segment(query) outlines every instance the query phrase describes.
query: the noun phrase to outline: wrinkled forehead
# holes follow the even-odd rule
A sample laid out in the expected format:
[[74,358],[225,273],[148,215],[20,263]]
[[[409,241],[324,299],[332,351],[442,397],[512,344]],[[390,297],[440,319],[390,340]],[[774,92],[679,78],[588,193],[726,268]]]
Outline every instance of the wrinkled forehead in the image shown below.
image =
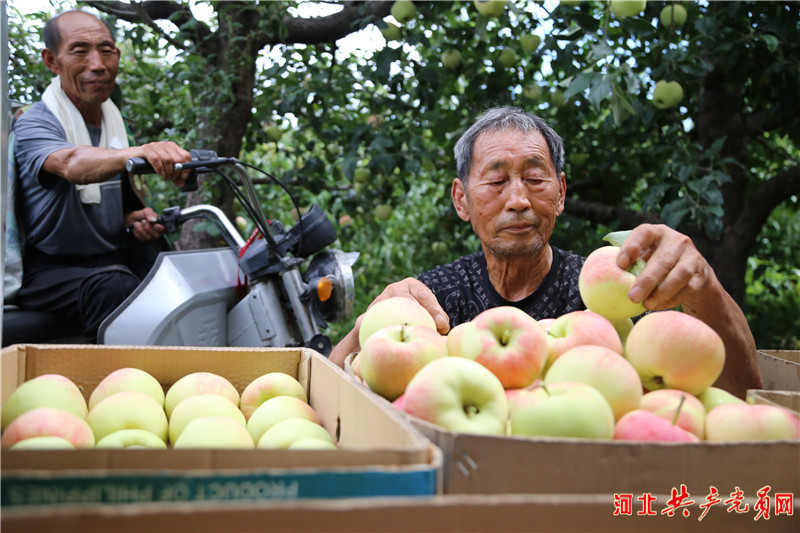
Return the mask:
[[61,39],[61,46],[73,41],[85,41],[97,43],[104,42],[114,43],[113,37],[109,29],[102,21],[91,15],[79,12],[66,13],[59,17],[57,21],[58,29]]

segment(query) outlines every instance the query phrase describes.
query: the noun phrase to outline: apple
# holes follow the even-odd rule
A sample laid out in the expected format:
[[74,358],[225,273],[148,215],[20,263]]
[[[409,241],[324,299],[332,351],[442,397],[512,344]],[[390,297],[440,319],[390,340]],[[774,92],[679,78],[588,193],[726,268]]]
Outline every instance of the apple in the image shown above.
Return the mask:
[[617,264],[616,259],[620,249],[618,246],[603,246],[592,251],[587,257],[579,275],[579,291],[582,299],[587,308],[611,321],[638,316],[646,311],[642,303],[636,303],[630,300],[628,293],[637,276],[644,268],[644,261],[638,260],[628,269],[622,269]]
[[382,221],[386,221],[390,219],[393,213],[393,207],[389,204],[378,204],[373,210],[373,214],[377,220]]
[[445,336],[426,326],[398,324],[383,328],[372,334],[363,344],[359,355],[361,375],[370,389],[391,402],[402,394],[411,379],[423,366],[436,359],[448,356]]
[[555,90],[551,95],[551,103],[556,107],[560,107],[565,103],[565,98],[564,91],[560,90]]
[[95,444],[95,437],[90,426],[83,418],[68,411],[51,407],[36,407],[20,415],[12,421],[3,433],[0,445],[5,449],[22,440],[35,437],[50,436],[61,437],[68,440],[76,448],[92,448]]
[[642,398],[642,384],[636,369],[620,354],[603,346],[589,345],[579,345],[563,353],[552,365],[544,377],[544,383],[550,385],[561,382],[579,382],[592,386],[600,392],[611,407],[615,420],[619,420],[626,413],[639,408]]
[[359,356],[360,352],[354,354],[350,362],[350,369],[352,373],[358,380],[363,381],[363,375],[361,371],[361,362]]
[[403,408],[406,413],[444,428],[450,431],[494,435],[505,435],[508,406],[503,385],[495,375],[484,366],[473,360],[460,357],[447,357],[432,361],[421,369],[411,380],[404,395]]
[[201,394],[219,394],[229,399],[234,405],[238,406],[240,399],[239,393],[236,389],[228,380],[221,376],[210,372],[201,371],[192,373],[182,377],[169,387],[165,396],[164,406],[167,416],[171,416],[173,410],[178,403],[188,397]]
[[509,419],[511,434],[523,436],[543,436],[594,439],[611,439],[614,429],[614,415],[611,407],[601,393],[593,387],[584,383],[574,382],[558,382],[541,386],[517,397],[515,407]]
[[577,346],[584,345],[591,345],[602,346],[619,354],[623,353],[622,343],[618,334],[612,323],[602,316],[591,311],[584,310],[569,312],[553,320],[547,328],[548,357],[544,373],[565,352]]
[[268,141],[276,142],[280,141],[283,135],[281,128],[275,125],[269,125],[265,130],[267,137]]
[[583,152],[574,152],[569,155],[568,159],[570,164],[574,166],[580,166],[584,164],[590,158],[590,154]]
[[359,342],[362,347],[368,337],[377,331],[387,326],[399,324],[426,326],[436,331],[436,325],[434,319],[426,309],[414,299],[403,297],[391,297],[372,304],[365,312],[362,317],[359,332]]
[[286,449],[293,443],[302,439],[315,438],[326,440],[331,443],[335,444],[333,437],[320,425],[310,420],[303,418],[289,418],[276,423],[265,431],[258,441],[257,448],[262,449]]
[[516,65],[518,57],[514,49],[508,47],[504,47],[501,51],[499,55],[497,60],[499,65],[505,68],[510,68]]
[[629,317],[620,319],[610,320],[610,322],[616,330],[622,344],[623,350],[629,334],[634,324],[632,318]]
[[559,2],[559,6],[571,7],[575,7],[580,6],[582,0],[562,0]]
[[149,431],[142,429],[121,429],[105,436],[97,442],[96,448],[120,449],[133,448],[163,449],[167,449],[167,444],[160,438]]
[[461,350],[463,334],[468,328],[474,328],[474,324],[471,322],[464,322],[457,325],[450,329],[446,336],[446,343],[447,351],[449,356],[462,356]]
[[638,15],[643,12],[646,6],[646,0],[611,0],[609,3],[610,11],[619,18],[625,18]]
[[341,227],[345,227],[350,225],[354,222],[351,216],[349,215],[341,215],[343,216],[339,217],[338,222]]
[[698,400],[702,403],[707,413],[711,411],[715,407],[726,404],[743,404],[745,401],[730,393],[718,387],[711,386],[697,396]]
[[416,16],[417,10],[413,2],[409,0],[398,0],[393,3],[390,12],[391,16],[401,24],[411,19]]
[[151,432],[166,442],[168,434],[168,421],[163,407],[149,395],[136,391],[121,391],[108,396],[96,404],[88,413],[87,421],[92,430],[97,441],[110,434],[121,429],[143,429]]
[[482,311],[471,321],[474,327],[466,328],[462,336],[461,349],[461,357],[477,361],[497,376],[504,388],[517,388],[529,386],[540,374],[546,362],[548,350],[546,333],[536,320],[520,309],[510,306],[499,306]]
[[393,407],[402,412],[404,411],[404,403],[405,395],[403,394],[401,395],[391,402],[393,406]]
[[373,113],[368,116],[367,120],[367,124],[374,129],[377,129],[384,124],[385,120],[384,116],[380,114]]
[[247,420],[257,408],[264,402],[272,398],[280,396],[290,396],[298,399],[304,402],[308,402],[307,394],[301,383],[296,379],[290,375],[283,372],[271,372],[258,377],[250,382],[242,392],[239,404],[239,407]]
[[462,59],[462,55],[460,51],[456,49],[448,49],[441,53],[440,58],[444,66],[451,69],[455,69],[459,67]]
[[800,440],[800,418],[790,410],[774,405],[754,405],[746,403],[738,404],[722,404],[712,409],[706,416],[706,440],[713,442],[750,441],[779,440]]
[[14,444],[8,449],[13,450],[31,450],[54,449],[69,449],[74,450],[75,446],[68,440],[62,437],[54,436],[42,436],[38,437],[33,437],[21,440]]
[[216,449],[220,448],[227,449],[255,449],[253,440],[246,428],[238,421],[226,416],[211,416],[196,418],[186,426],[173,446],[175,449],[202,448]]
[[246,426],[245,416],[240,409],[227,399],[219,395],[213,394],[203,394],[189,397],[180,402],[174,409],[169,419],[168,432],[170,442],[175,443],[186,426],[195,419],[205,416],[227,416]]
[[355,183],[366,183],[371,177],[371,173],[369,169],[361,167],[354,169],[353,179]]
[[523,96],[528,99],[535,100],[539,98],[541,94],[539,87],[535,85],[528,85],[523,90]]
[[682,87],[678,81],[671,81],[661,80],[656,83],[653,94],[653,105],[659,109],[668,109],[677,106],[683,98],[684,92]]
[[390,22],[386,22],[386,27],[380,30],[382,35],[387,42],[395,40],[399,40],[401,37],[400,27],[397,25]]
[[165,396],[163,388],[157,379],[147,372],[137,368],[132,368],[131,367],[118,369],[106,375],[94,389],[89,398],[88,406],[90,410],[100,401],[106,397],[117,392],[128,390],[138,391],[149,395],[163,406]]
[[660,389],[644,394],[641,401],[641,408],[652,412],[664,418],[672,423],[693,434],[702,440],[705,435],[705,425],[706,411],[701,401],[694,396],[680,390],[672,389]]
[[678,389],[688,392],[693,395],[698,395],[714,383],[721,373],[725,360],[725,348],[721,338],[717,332],[700,320],[682,312],[670,310],[647,314],[636,322],[627,339],[625,350],[625,355],[640,375],[644,387],[650,391],[663,388]]
[[85,420],[88,410],[86,401],[82,393],[75,383],[65,376],[57,374],[45,374],[31,379],[20,384],[9,396],[3,405],[0,415],[3,432],[15,418],[26,412],[38,407],[49,407],[58,408],[72,413]]
[[642,409],[638,409],[625,414],[616,424],[614,430],[614,439],[628,441],[645,441],[691,443],[699,442],[698,437],[676,425],[674,425],[668,420],[650,411]]
[[506,6],[506,0],[474,0],[474,4],[479,12],[483,15],[489,17],[498,17],[503,14]]
[[287,448],[293,450],[299,449],[304,450],[331,449],[337,449],[337,445],[327,440],[313,437],[311,438],[302,438],[291,443]]
[[539,46],[541,42],[541,38],[537,35],[529,33],[525,33],[520,39],[520,43],[523,49],[528,52],[532,52],[536,50]]
[[246,218],[241,216],[236,216],[235,218],[235,222],[236,226],[241,233],[244,234],[247,230],[248,226],[248,222]]
[[442,256],[447,255],[449,248],[446,242],[440,241],[434,241],[431,245],[431,249],[434,254],[438,256]]
[[669,2],[671,3],[663,8],[660,13],[659,18],[662,25],[667,28],[681,28],[684,24],[687,18],[687,12],[684,6],[679,3],[673,2]]
[[247,428],[252,437],[254,442],[258,442],[261,436],[274,425],[279,422],[289,418],[304,418],[319,425],[321,424],[321,420],[317,412],[307,403],[297,398],[289,396],[277,396],[266,401],[259,406],[247,422]]
[[542,319],[539,319],[538,322],[543,329],[547,332],[548,332],[551,325],[554,324],[557,319],[558,318],[546,318]]

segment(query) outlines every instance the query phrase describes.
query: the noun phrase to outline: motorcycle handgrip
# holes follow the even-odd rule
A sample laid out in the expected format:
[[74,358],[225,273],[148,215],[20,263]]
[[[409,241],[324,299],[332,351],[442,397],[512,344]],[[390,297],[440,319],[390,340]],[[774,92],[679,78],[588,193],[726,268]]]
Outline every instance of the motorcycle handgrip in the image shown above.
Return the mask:
[[[228,162],[228,159],[218,159],[215,151],[209,150],[190,150],[192,161],[185,163],[179,163],[175,165],[175,170],[182,170],[186,169],[191,170],[190,174],[181,190],[184,192],[196,191],[198,187],[196,168],[208,168],[210,163],[217,163]],[[146,159],[138,157],[128,159],[126,163],[126,169],[129,173],[136,174],[153,174],[155,172],[152,166]]]

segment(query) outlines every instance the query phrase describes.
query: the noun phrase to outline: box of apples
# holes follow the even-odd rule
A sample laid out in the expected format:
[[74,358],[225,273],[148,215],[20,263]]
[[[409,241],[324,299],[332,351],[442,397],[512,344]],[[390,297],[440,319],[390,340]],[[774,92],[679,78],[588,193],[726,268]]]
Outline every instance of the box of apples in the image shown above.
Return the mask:
[[800,420],[795,401],[779,403],[755,393],[744,400],[714,386],[725,362],[725,349],[719,334],[699,320],[677,309],[643,314],[644,308],[627,300],[627,289],[636,275],[616,267],[614,245],[590,254],[581,273],[580,292],[589,309],[538,321],[513,306],[485,310],[471,321],[452,328],[446,336],[438,333],[429,314],[411,298],[392,298],[376,303],[363,314],[360,334],[361,350],[346,359],[346,372],[409,417],[444,453],[444,493],[582,493],[667,495],[686,486],[701,504],[712,486],[725,499],[732,493],[754,498],[760,493],[800,496]]
[[120,504],[162,502],[215,502],[387,496],[430,496],[441,490],[441,452],[404,417],[358,386],[324,357],[310,349],[191,348],[56,345],[15,345],[2,350],[2,509],[45,504]]
[[779,390],[800,392],[800,350],[758,350],[758,357],[759,365],[762,375],[764,388],[768,390]]

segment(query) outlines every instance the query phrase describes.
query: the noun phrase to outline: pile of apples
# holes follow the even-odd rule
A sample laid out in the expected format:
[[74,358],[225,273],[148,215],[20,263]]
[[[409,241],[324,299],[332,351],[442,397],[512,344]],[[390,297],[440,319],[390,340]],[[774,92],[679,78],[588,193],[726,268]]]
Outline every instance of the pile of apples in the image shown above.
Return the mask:
[[438,334],[432,316],[411,298],[395,297],[377,302],[364,313],[359,334],[361,351],[348,357],[349,370],[371,389],[406,413],[455,432],[487,434],[669,442],[780,440],[800,440],[800,419],[793,411],[774,405],[752,405],[713,385],[724,369],[725,347],[719,335],[702,321],[680,311],[670,310],[645,314],[634,323],[631,318],[643,314],[644,308],[627,297],[628,290],[642,264],[625,271],[616,265],[618,245],[600,247],[588,256],[579,278],[580,293],[588,309],[538,321],[516,307],[504,306],[485,310],[470,321],[454,327],[447,335]]
[[293,376],[280,372],[271,372],[254,379],[240,393],[226,378],[212,372],[196,372],[183,376],[164,392],[164,388],[155,377],[141,369],[129,367],[116,370],[104,377],[92,391],[87,402],[79,387],[67,377],[57,374],[42,375],[22,383],[9,397],[2,407],[2,436],[0,440],[3,449],[33,449],[140,448],[163,449],[171,448],[306,449],[336,449],[335,441],[322,426],[319,414],[309,405],[305,389]]

